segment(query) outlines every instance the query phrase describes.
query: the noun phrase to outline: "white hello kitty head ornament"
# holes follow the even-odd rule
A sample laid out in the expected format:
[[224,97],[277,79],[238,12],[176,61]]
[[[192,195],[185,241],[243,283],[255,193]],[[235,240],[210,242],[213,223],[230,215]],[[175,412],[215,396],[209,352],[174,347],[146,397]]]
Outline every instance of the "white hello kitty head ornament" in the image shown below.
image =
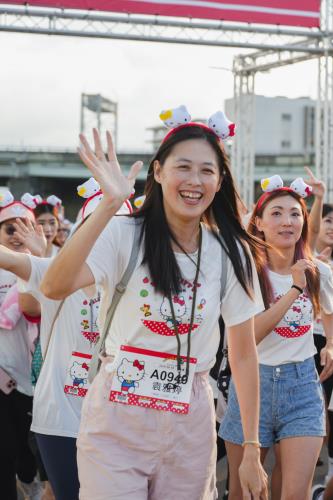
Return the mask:
[[29,193],[25,193],[21,198],[22,203],[23,203],[31,209],[33,210],[37,208],[37,206],[42,205],[47,205],[45,204],[51,205],[56,209],[58,210],[61,206],[62,204],[62,200],[55,195],[51,195],[44,199],[39,195],[32,195]]
[[[86,200],[80,212],[78,219],[79,224],[89,216],[96,208],[99,204],[103,197],[103,194],[101,190],[98,182],[92,177],[85,182],[77,187],[77,191],[80,196],[86,199]],[[116,214],[121,215],[131,214],[133,211],[131,204],[129,200],[125,200],[125,201]]]
[[302,178],[298,178],[293,181],[290,185],[290,187],[284,187],[282,178],[278,175],[275,175],[261,180],[261,187],[264,193],[262,194],[257,203],[257,209],[260,209],[265,201],[267,200],[272,192],[285,191],[293,192],[299,195],[300,197],[305,198],[311,195],[312,191],[312,187],[306,184]]
[[10,191],[5,191],[0,193],[0,223],[10,219],[21,218],[27,218],[34,222],[35,222],[34,214],[30,206],[24,202],[23,197],[22,197],[21,201],[15,201],[13,196]]
[[235,124],[230,121],[222,111],[219,111],[213,114],[208,120],[208,125],[205,125],[199,122],[191,122],[191,116],[184,104],[176,108],[164,110],[159,115],[165,126],[171,129],[162,141],[164,142],[173,134],[184,127],[193,126],[199,126],[204,129],[209,130],[215,134],[220,139],[224,140],[235,135]]

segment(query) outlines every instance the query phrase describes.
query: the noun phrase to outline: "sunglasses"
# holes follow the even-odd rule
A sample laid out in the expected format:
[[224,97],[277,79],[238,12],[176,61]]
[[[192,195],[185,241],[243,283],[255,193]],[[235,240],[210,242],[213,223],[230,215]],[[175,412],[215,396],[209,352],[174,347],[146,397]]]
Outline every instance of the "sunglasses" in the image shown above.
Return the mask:
[[70,232],[70,230],[66,228],[60,228],[56,231],[59,233],[62,233],[60,232],[67,234],[71,233]]

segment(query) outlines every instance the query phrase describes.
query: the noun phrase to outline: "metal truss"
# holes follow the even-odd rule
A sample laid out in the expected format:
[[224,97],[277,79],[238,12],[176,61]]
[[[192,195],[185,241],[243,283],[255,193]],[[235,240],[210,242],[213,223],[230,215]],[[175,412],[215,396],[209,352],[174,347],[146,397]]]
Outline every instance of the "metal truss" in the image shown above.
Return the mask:
[[319,178],[325,182],[327,187],[327,201],[333,203],[333,67],[331,31],[333,27],[333,4],[331,0],[322,0],[321,37],[314,42],[323,54],[317,57],[313,52],[306,49],[313,47],[314,41],[310,38],[296,41],[298,50],[300,45],[304,45],[304,54],[289,48],[284,51],[264,50],[235,57],[233,66],[234,78],[235,119],[239,124],[238,135],[234,142],[232,150],[232,163],[236,173],[242,198],[248,207],[254,200],[254,180],[255,158],[254,152],[255,132],[255,109],[254,105],[255,89],[255,73],[267,71],[279,67],[315,58],[318,58],[318,94],[316,110],[316,135],[315,139],[316,149],[316,172]]
[[[269,27],[228,22],[208,21],[203,22],[189,19],[179,19],[156,16],[130,15],[88,11],[72,11],[68,10],[0,5],[0,31],[67,36],[103,38],[170,43],[213,46],[282,51],[291,50],[295,53],[304,53],[304,45],[303,41],[305,37],[310,41],[306,47],[306,53],[316,56],[323,54],[323,49],[316,43],[322,39],[322,32],[317,29],[308,29]],[[329,35],[333,38],[333,32]]]
[[255,77],[256,73],[315,58],[318,58],[318,97],[316,115],[316,173],[326,182],[328,189],[327,200],[333,203],[333,0],[322,0],[321,29],[304,29],[210,21],[200,21],[152,16],[118,14],[87,11],[76,11],[0,5],[0,31],[26,33],[125,40],[242,48],[259,50],[235,57],[233,66],[235,106],[234,115],[238,126],[238,134],[232,146],[232,159],[242,197],[248,206],[253,202],[254,192],[254,167],[255,161],[254,142],[255,120]]
[[250,207],[253,202],[254,194],[254,168],[255,160],[254,141],[255,119],[255,96],[254,91],[255,77],[255,73],[251,72],[247,74],[235,71],[235,60],[234,63],[234,104],[235,102],[234,114],[235,122],[240,125],[237,130],[237,137],[232,146],[232,164],[239,191],[246,206]]
[[[322,43],[324,50],[324,55],[318,58],[318,94],[316,110],[316,171],[318,176],[326,182],[327,190],[327,201],[333,203],[333,60],[330,54],[331,44],[331,40],[329,36],[323,35]],[[333,5],[331,0],[326,0],[322,8],[322,27],[323,31],[328,33],[333,24]]]

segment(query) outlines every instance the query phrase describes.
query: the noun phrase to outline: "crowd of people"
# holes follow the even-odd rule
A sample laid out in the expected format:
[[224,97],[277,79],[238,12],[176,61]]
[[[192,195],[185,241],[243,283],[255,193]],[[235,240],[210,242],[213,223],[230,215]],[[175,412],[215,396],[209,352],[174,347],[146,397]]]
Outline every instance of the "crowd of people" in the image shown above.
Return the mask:
[[[85,200],[74,224],[65,219],[63,203],[54,193],[44,198],[26,193],[17,201],[8,190],[0,195],[0,451],[1,499],[16,500],[19,493],[26,500],[217,500],[216,463],[226,455],[228,475],[224,500],[333,500],[333,328],[333,205],[325,204],[325,184],[306,167],[306,179],[298,178],[286,187],[278,174],[261,181],[262,193],[251,210],[247,210],[238,193],[223,141],[236,131],[221,111],[212,116],[206,125],[193,121],[184,106],[160,114],[169,130],[149,164],[144,195],[135,202],[135,182],[143,164],[138,160],[126,176],[119,165],[110,132],[105,153],[99,133],[93,130],[93,145],[81,134],[78,154],[92,176],[77,189]],[[314,472],[322,449],[329,455],[325,485],[313,485]],[[270,478],[265,471],[265,458],[271,448],[276,461]]]

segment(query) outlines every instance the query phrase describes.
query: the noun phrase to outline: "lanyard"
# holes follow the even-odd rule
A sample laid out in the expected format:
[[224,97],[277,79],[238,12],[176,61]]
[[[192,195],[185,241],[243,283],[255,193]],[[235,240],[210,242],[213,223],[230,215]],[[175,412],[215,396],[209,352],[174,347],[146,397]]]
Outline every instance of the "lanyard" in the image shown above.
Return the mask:
[[[202,230],[200,225],[198,255],[196,267],[196,272],[193,287],[194,288],[193,295],[190,323],[189,328],[187,340],[187,356],[186,371],[186,375],[188,378],[189,370],[190,357],[191,345],[191,334],[193,326],[194,320],[194,316],[196,304],[197,288],[198,279],[200,270],[201,257],[202,243]],[[171,293],[170,293],[168,298],[169,300],[172,317],[173,324],[176,337],[177,341],[177,366],[179,373],[181,369],[181,345],[178,328],[177,322],[174,311]]]

